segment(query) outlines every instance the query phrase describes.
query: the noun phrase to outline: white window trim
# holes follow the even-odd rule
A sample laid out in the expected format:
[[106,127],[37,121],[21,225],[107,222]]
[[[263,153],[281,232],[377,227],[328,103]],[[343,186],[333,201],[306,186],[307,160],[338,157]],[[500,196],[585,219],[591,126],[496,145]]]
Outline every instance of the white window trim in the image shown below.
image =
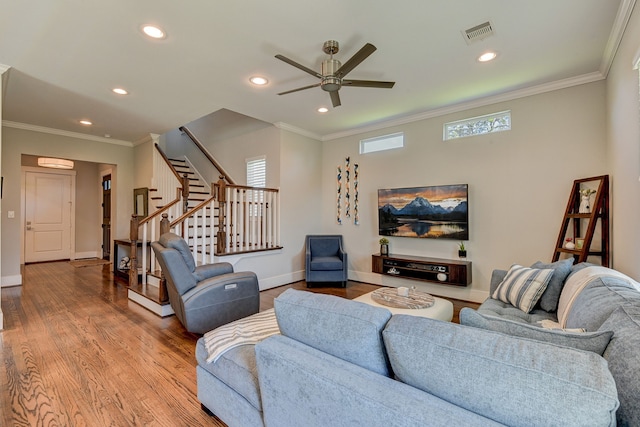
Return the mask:
[[[247,186],[258,187],[266,187],[266,167],[267,169],[266,160],[266,156],[261,156],[254,157],[245,159],[246,165],[246,170]],[[258,162],[262,162],[264,174],[261,181],[256,183],[255,181],[250,180],[251,175],[255,173],[254,169],[252,165],[258,164]]]

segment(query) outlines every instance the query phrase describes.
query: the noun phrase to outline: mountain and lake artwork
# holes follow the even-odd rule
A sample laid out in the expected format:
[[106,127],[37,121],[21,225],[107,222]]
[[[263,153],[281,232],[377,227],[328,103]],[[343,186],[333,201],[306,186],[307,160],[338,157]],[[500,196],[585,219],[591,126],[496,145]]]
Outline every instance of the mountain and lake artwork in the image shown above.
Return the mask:
[[438,238],[462,240],[468,240],[469,236],[468,213],[468,185],[463,183],[458,185],[450,185],[389,189],[378,189],[378,198],[379,234],[386,236],[429,238]]

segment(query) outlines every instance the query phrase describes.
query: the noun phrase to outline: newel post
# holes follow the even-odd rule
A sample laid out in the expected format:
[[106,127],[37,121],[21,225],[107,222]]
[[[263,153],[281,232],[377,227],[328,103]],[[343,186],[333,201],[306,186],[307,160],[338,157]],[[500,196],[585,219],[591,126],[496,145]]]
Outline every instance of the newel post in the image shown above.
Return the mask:
[[183,209],[183,213],[186,213],[188,210],[188,200],[190,192],[189,187],[189,179],[187,174],[185,173],[182,178],[182,189]]
[[[166,284],[166,280],[165,276],[164,271],[161,271],[161,274],[159,286],[159,300],[163,303],[168,301],[168,294]],[[162,218],[160,222],[160,236],[166,233],[170,232],[170,223],[168,219],[168,215],[166,212],[162,214]]]
[[139,224],[139,220],[137,214],[133,214],[130,223],[130,258],[129,281],[129,287],[137,287],[138,283],[137,251],[138,234]]
[[216,253],[220,254],[226,252],[226,234],[225,229],[226,223],[225,219],[226,189],[227,184],[224,180],[224,176],[220,176],[218,181],[213,186],[215,190],[214,197],[218,202],[218,230],[216,234]]
[[161,221],[160,222],[160,235],[170,232],[170,223],[168,219],[168,215],[166,212],[161,215],[162,217]]

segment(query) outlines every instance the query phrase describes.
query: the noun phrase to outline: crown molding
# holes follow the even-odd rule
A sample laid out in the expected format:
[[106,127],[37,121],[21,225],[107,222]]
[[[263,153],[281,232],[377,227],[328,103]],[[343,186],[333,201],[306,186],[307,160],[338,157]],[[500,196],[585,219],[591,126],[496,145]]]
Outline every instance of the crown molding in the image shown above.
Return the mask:
[[160,136],[159,134],[149,133],[149,134],[133,142],[133,146],[135,147],[142,144],[147,143],[145,142],[158,143],[159,141]]
[[108,138],[68,131],[40,126],[17,122],[2,120],[2,126],[13,128],[49,134],[74,138],[87,140],[106,143],[130,147],[134,146],[132,142],[110,138]]
[[319,135],[309,131],[293,126],[283,122],[277,122],[273,124],[276,128],[289,131],[309,138],[314,139],[321,141],[322,137]]
[[600,67],[600,71],[606,78],[613,63],[614,59],[627,27],[630,18],[636,3],[636,0],[623,0],[620,5],[605,49]]
[[480,107],[531,96],[606,79],[599,71],[579,76],[556,81],[492,96],[485,97],[481,99],[457,104],[395,119],[389,120],[366,126],[326,135],[321,138],[321,141],[328,141],[405,124],[441,116]]

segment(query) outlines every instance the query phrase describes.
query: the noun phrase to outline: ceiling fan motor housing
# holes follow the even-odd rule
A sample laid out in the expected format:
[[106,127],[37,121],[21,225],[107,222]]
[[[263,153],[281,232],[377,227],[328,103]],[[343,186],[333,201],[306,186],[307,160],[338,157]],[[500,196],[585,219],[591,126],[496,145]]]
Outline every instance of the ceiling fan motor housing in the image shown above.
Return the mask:
[[321,83],[321,88],[327,92],[331,92],[339,90],[341,86],[341,79],[335,76],[336,71],[341,67],[340,61],[333,59],[327,59],[322,62],[321,73],[323,76]]

